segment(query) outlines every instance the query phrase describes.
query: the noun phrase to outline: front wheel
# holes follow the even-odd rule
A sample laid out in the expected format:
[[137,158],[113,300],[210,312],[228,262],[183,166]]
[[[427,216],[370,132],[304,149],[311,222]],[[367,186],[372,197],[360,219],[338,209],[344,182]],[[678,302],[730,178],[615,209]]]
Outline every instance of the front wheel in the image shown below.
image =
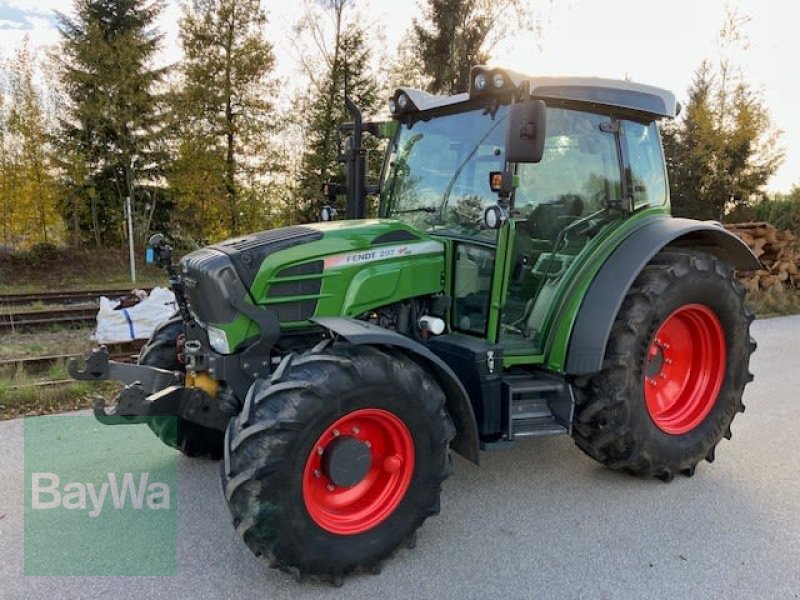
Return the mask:
[[745,386],[752,378],[747,366],[756,345],[748,333],[753,317],[744,304],[744,289],[727,265],[710,255],[697,252],[663,251],[657,255],[639,276],[628,293],[612,327],[602,371],[591,377],[576,380],[576,412],[573,429],[574,441],[585,453],[607,466],[645,477],[657,477],[669,482],[677,472],[692,475],[701,460],[714,461],[716,446],[723,437],[731,437],[730,426],[737,412],[743,412],[742,394]]
[[440,487],[452,471],[449,444],[456,430],[445,410],[445,395],[426,370],[401,353],[339,343],[295,357],[286,357],[271,381],[257,380],[249,390],[242,413],[228,425],[221,479],[235,527],[249,548],[272,565],[301,577],[312,576],[335,581],[357,568],[373,568],[405,541],[411,540],[424,520],[439,510]]

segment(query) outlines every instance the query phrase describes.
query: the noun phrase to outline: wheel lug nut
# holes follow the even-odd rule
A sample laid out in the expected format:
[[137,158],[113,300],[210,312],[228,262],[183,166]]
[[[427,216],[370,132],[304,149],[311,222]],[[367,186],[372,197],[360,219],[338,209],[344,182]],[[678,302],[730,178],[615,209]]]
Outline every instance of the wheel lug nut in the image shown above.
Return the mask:
[[352,433],[355,435],[358,435],[360,432],[360,430],[358,426],[354,426],[352,429]]
[[319,455],[323,455],[324,453],[324,448],[320,446],[318,446],[316,450],[317,454]]
[[319,469],[315,469],[313,472],[314,476],[317,478],[319,478],[321,476],[321,472]]
[[328,491],[334,491],[335,487],[334,484],[329,483],[326,487]]
[[667,378],[666,374],[662,373],[661,372],[659,376],[663,379],[666,379]]
[[667,364],[672,364],[673,361],[671,359],[667,358],[665,360],[666,365]]
[[383,466],[385,471],[389,473],[394,473],[398,471],[402,466],[402,457],[397,454],[387,457],[384,461]]
[[332,432],[332,434],[334,437],[338,437],[340,436],[340,432],[338,429],[334,429]]
[[371,448],[371,442],[368,440],[364,442],[364,443],[367,448]]

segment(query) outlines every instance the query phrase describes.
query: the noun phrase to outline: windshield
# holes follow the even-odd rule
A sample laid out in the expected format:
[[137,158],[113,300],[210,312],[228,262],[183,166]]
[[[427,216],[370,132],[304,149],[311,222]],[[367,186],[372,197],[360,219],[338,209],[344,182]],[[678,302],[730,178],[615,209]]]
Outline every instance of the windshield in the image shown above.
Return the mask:
[[385,215],[408,223],[417,228],[434,233],[478,238],[493,242],[497,231],[483,229],[483,213],[487,207],[496,204],[498,198],[489,188],[489,172],[504,169],[505,122],[508,110],[507,106],[500,106],[494,114],[483,108],[402,125],[391,154],[382,187]]

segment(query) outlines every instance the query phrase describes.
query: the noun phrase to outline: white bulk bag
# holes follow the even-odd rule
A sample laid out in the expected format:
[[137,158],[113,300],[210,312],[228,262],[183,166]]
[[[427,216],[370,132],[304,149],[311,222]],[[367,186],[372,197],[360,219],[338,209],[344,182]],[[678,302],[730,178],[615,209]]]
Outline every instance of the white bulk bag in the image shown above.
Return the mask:
[[100,297],[100,307],[97,317],[97,326],[95,334],[96,343],[105,344],[126,342],[136,339],[148,339],[158,324],[173,315],[176,309],[175,295],[168,289],[155,287],[147,297],[134,306],[125,309],[115,310],[119,303],[106,297]]

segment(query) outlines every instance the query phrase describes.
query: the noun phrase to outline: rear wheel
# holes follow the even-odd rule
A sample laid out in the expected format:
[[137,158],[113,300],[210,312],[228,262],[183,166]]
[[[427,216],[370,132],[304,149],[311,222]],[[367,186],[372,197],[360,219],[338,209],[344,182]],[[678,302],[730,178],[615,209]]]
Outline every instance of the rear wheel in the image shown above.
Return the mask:
[[669,482],[678,471],[691,476],[700,460],[714,461],[716,444],[723,438],[731,436],[730,426],[737,412],[743,412],[742,396],[745,385],[753,379],[747,368],[755,343],[749,335],[749,326],[753,319],[744,302],[744,290],[726,264],[707,254],[696,252],[664,251],[655,257],[639,276],[628,293],[613,326],[601,373],[576,381],[576,411],[573,434],[576,444],[591,457],[614,469],[624,470],[638,476],[657,477]]
[[[148,425],[155,435],[168,446],[178,449],[188,457],[217,460],[222,459],[224,432],[207,428],[179,417],[173,418],[153,418],[148,419]],[[183,321],[178,316],[159,325],[145,346],[141,349],[137,363],[173,371],[184,371],[184,366],[178,359],[177,339],[183,331]]]
[[295,357],[286,357],[271,381],[257,380],[248,393],[242,413],[228,425],[222,482],[236,528],[249,548],[272,565],[301,577],[312,576],[335,581],[358,568],[372,569],[402,543],[412,540],[418,527],[429,516],[438,512],[441,483],[452,471],[448,444],[456,432],[444,408],[445,395],[427,372],[403,354],[385,352],[369,347],[339,343]]

